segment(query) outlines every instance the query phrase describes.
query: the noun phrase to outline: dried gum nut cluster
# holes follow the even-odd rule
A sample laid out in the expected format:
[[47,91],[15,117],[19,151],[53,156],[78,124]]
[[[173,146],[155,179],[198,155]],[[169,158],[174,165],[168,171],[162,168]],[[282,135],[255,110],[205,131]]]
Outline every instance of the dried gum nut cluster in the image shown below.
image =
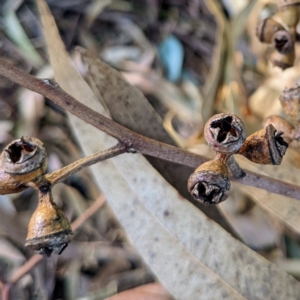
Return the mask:
[[[12,142],[4,148],[0,156],[0,194],[7,194],[19,192],[24,190],[33,184],[36,184],[42,176],[46,173],[47,165],[47,156],[45,148],[42,142],[35,138],[23,137]],[[28,232],[25,246],[30,247],[40,254],[50,256],[53,251],[59,254],[66,248],[71,239],[73,234],[68,220],[62,211],[56,205],[53,201],[51,193],[51,186],[43,186],[39,187],[39,201],[38,206],[29,223]]]
[[295,53],[296,29],[297,25],[299,21],[300,13],[300,0],[295,1],[291,0],[280,0],[278,6],[278,11],[275,15],[270,18],[264,19],[258,24],[256,34],[258,38],[261,42],[273,45],[275,49],[270,58],[273,65],[277,66],[283,69],[285,69],[293,66],[295,58]]
[[[280,164],[288,146],[281,137],[282,133],[277,131],[270,123],[266,128],[255,133],[247,138],[243,122],[236,115],[223,113],[213,116],[207,123],[205,127],[205,137],[210,147],[217,152],[216,158],[199,166],[191,175],[188,181],[188,190],[195,199],[203,203],[217,204],[225,200],[228,196],[230,188],[230,176],[241,177],[243,173],[233,158],[234,153],[242,154],[251,161],[262,164]],[[52,198],[51,190],[52,186],[45,178],[47,166],[47,156],[45,148],[42,142],[35,138],[23,137],[12,142],[4,148],[0,156],[0,194],[7,194],[19,192],[31,186],[39,190],[39,203],[29,222],[28,233],[25,245],[33,249],[40,254],[50,256],[52,252],[59,254],[66,248],[73,235],[69,222],[62,210],[57,207]]]
[[208,144],[217,154],[214,160],[206,162],[198,167],[190,176],[188,182],[188,189],[194,199],[202,203],[213,204],[217,204],[227,199],[229,194],[230,186],[230,175],[236,177],[241,177],[243,173],[233,158],[233,154],[241,154],[254,163],[265,164],[279,165],[281,162],[288,146],[281,136],[283,132],[278,132],[271,123],[266,128],[256,132],[247,138],[244,125],[241,119],[233,114],[220,113],[209,119],[205,126],[204,133],[205,138]]

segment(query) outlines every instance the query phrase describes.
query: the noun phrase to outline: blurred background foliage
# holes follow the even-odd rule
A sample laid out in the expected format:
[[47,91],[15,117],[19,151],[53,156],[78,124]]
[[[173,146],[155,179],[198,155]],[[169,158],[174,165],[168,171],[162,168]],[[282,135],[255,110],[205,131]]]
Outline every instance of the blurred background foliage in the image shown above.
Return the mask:
[[[244,119],[249,134],[260,128],[264,118],[272,114],[283,114],[278,98],[283,89],[299,81],[299,55],[296,56],[295,66],[284,71],[272,66],[267,58],[271,48],[257,41],[255,32],[258,21],[271,15],[276,11],[276,1],[266,0],[130,0],[47,0],[48,4],[55,19],[66,47],[75,61],[81,58],[72,50],[78,45],[86,48],[123,74],[127,81],[141,90],[162,119],[166,129],[178,145],[208,156],[213,156],[202,138],[203,124],[214,113],[227,111],[235,113]],[[107,204],[103,204],[75,233],[73,241],[61,256],[44,259],[11,288],[11,299],[104,299],[125,290],[157,281],[154,276],[128,241],[124,232]],[[220,210],[244,243],[296,277],[300,278],[299,216],[300,212],[295,200],[286,203],[284,209],[277,204],[266,204],[262,195],[255,196],[251,192],[234,188],[229,199],[220,205]],[[83,156],[71,131],[64,111],[40,95],[19,87],[1,77],[0,86],[0,144],[2,148],[14,139],[24,135],[37,137],[44,142],[49,156],[49,171],[55,170]],[[0,37],[0,55],[5,57],[21,68],[39,77],[53,77],[53,72],[49,65],[39,17],[35,2],[30,0],[1,0]],[[30,189],[19,194],[0,196],[0,279],[3,284],[34,254],[24,246],[29,219],[37,204],[37,195]],[[88,170],[83,170],[55,188],[55,198],[58,205],[65,211],[71,222],[75,220],[98,198],[101,191],[96,187]],[[298,143],[294,141],[280,172],[268,167],[259,169],[276,177],[299,184],[298,179],[290,177],[291,167],[299,168]],[[163,293],[148,299],[170,299],[167,294]],[[300,50],[297,44],[296,53]]]

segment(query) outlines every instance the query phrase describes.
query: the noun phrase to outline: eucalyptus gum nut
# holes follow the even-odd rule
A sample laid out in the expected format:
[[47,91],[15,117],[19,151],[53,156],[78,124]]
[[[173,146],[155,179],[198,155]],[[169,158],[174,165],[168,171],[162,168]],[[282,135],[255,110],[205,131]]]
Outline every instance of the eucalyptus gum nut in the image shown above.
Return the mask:
[[276,115],[272,115],[268,117],[263,121],[263,127],[267,127],[270,123],[271,124],[280,132],[284,132],[282,136],[285,142],[289,143],[293,140],[295,139],[296,130],[294,125],[288,121],[284,118],[280,116]]
[[38,169],[43,173],[46,171],[47,163],[47,156],[45,148],[43,144],[39,139],[31,137],[22,137],[16,140],[7,145],[1,155],[1,163],[6,173],[12,174],[16,175],[27,174]]
[[230,186],[230,181],[227,167],[224,163],[216,160],[205,163],[199,166],[190,176],[188,180],[188,189],[194,199],[202,203],[209,204],[217,204],[227,199],[229,194]]
[[0,194],[7,194],[19,192],[27,188],[26,184],[34,180],[45,173],[47,168],[47,156],[45,148],[42,142],[36,138],[22,137],[22,138],[15,140],[5,147],[0,156]]
[[272,43],[276,50],[281,53],[283,54],[287,54],[292,52],[293,50],[294,52],[294,38],[290,33],[285,30],[279,30],[273,35],[272,39]]
[[70,224],[68,220],[65,216],[62,210],[58,208],[52,199],[51,191],[48,191],[44,194],[40,192],[39,198],[39,202],[38,206],[36,210],[32,216],[28,228],[28,232],[25,246],[30,248],[34,250],[38,253],[42,255],[50,256],[52,252],[59,254],[61,254],[71,240],[73,233]]
[[205,126],[204,131],[204,135],[207,142],[209,146],[217,152],[227,154],[232,154],[238,151],[243,144],[246,138],[246,133],[244,125],[241,119],[234,114],[226,113],[221,113],[214,116],[208,120]]
[[23,185],[24,180],[23,176],[11,176],[11,174],[5,173],[5,172],[1,166],[0,167],[0,194],[2,195],[6,194],[17,193],[22,191],[28,188],[27,186]]
[[272,42],[273,35],[278,31],[280,30],[284,30],[284,28],[282,25],[271,18],[267,18],[267,19],[262,20],[258,25],[256,29],[256,35],[260,41],[264,43],[271,44]]
[[254,163],[263,164],[280,165],[282,161],[284,155],[288,147],[288,145],[281,136],[284,132],[278,132],[275,127],[270,123],[267,127],[261,130],[254,133],[247,138],[243,146],[238,153],[242,155]]
[[277,66],[284,70],[293,66],[294,65],[295,55],[295,50],[294,50],[288,54],[283,54],[276,51],[273,52],[270,59],[273,65],[276,66]]

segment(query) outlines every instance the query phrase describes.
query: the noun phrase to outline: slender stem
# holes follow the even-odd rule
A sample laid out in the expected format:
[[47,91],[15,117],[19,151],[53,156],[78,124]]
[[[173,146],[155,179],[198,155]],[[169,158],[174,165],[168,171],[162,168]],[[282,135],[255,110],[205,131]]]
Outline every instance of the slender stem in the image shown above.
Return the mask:
[[[51,84],[51,81],[43,80],[38,79],[30,75],[14,66],[5,59],[0,58],[0,75],[1,75],[24,87],[41,94],[49,99],[59,106],[99,129],[114,137],[124,144],[129,148],[132,148],[141,153],[195,168],[209,159],[206,157],[198,155],[176,147],[153,140],[138,134],[128,129],[98,113],[75,99],[64,91],[56,84]],[[300,200],[300,186],[295,185],[260,174],[245,170],[246,175],[242,178],[238,179],[232,178],[232,180],[247,185],[267,190],[267,191],[287,196]]]
[[217,152],[215,157],[214,160],[217,160],[226,164],[230,177],[232,180],[235,179],[237,180],[243,178],[246,174],[244,170],[242,170],[238,163],[235,159],[233,155],[234,154],[225,154]]
[[238,163],[235,159],[233,155],[230,155],[227,161],[226,162],[227,167],[231,178],[236,180],[241,179],[246,175],[245,171],[242,169],[241,168]]
[[103,151],[101,151],[86,157],[78,160],[58,170],[51,173],[47,174],[43,177],[42,182],[44,180],[52,186],[79,171],[85,167],[87,167],[99,162],[127,152],[127,148],[120,144],[118,144],[108,149]]
[[215,158],[213,159],[221,162],[225,164],[226,164],[228,160],[232,155],[230,154],[225,154],[217,152]]

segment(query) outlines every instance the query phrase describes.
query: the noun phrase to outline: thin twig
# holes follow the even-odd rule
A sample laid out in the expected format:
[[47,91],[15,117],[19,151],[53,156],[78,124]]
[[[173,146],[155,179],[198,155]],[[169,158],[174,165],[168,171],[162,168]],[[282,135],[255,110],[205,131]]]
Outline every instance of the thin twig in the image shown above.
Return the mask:
[[1,300],[9,300],[9,296],[10,284],[2,282],[1,283],[0,287],[1,289]]
[[[209,159],[207,157],[201,156],[176,147],[162,143],[138,134],[128,129],[98,113],[80,102],[65,92],[57,85],[51,83],[51,81],[41,80],[30,75],[14,66],[2,57],[0,60],[0,75],[1,75],[24,87],[41,94],[49,99],[59,106],[99,129],[110,135],[126,145],[141,153],[195,168]],[[236,179],[232,178],[232,180],[243,184],[260,188],[272,192],[300,200],[300,186],[295,185],[260,174],[245,170],[246,174],[242,179]]]
[[105,202],[105,198],[104,194],[101,194],[92,205],[81,214],[76,220],[72,222],[71,227],[73,231],[76,231],[83,223],[100,209]]
[[25,275],[33,269],[43,258],[43,256],[36,254],[35,254],[22,266],[11,276],[8,283],[11,285],[15,284],[17,282]]
[[106,150],[102,151],[100,151],[87,157],[78,160],[58,170],[48,174],[46,174],[42,180],[45,180],[52,185],[52,186],[84,168],[92,165],[96,163],[107,159],[124,153],[127,152],[127,148],[121,144],[117,144],[117,145]]

